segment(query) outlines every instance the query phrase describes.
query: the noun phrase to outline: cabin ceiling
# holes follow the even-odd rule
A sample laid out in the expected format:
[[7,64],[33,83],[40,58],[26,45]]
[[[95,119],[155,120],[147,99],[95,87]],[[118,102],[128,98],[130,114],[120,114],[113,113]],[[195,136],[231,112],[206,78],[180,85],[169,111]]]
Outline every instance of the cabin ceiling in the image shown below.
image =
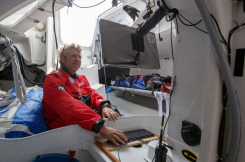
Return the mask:
[[[1,17],[0,18],[1,24],[7,26],[11,27],[11,28],[24,33],[25,32],[36,25],[38,23],[43,21],[52,15],[52,7],[53,1],[51,0],[9,0],[11,1],[6,1],[0,4],[3,4],[0,8]],[[56,0],[55,3],[54,8],[54,12],[58,11],[59,10],[65,6],[69,6],[68,1],[66,0]],[[23,12],[22,10],[21,13],[19,13],[22,8],[23,8]],[[7,23],[5,21],[4,23],[6,17]],[[10,24],[11,22],[12,20],[12,24]]]
[[0,21],[1,21],[13,13],[26,6],[35,1],[37,0],[1,0],[0,11]]

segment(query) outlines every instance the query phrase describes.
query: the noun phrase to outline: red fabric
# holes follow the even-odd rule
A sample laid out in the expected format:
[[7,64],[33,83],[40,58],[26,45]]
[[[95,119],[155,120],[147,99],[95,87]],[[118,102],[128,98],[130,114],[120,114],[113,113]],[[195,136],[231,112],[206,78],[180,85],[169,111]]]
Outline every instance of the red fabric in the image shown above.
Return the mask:
[[76,153],[76,151],[71,151],[70,149],[69,153],[70,157],[70,162],[72,162],[74,157]]
[[[161,91],[166,93],[170,93],[170,90],[168,90],[163,86],[162,85]],[[171,87],[171,83],[166,83],[164,84],[168,87]]]
[[[51,73],[51,74],[47,75],[43,87],[43,98],[42,102],[44,107],[44,115],[46,119],[48,126],[52,129],[70,125],[79,124],[83,128],[87,130],[91,130],[94,124],[98,120],[102,117],[90,108],[91,107],[95,108],[99,110],[100,103],[103,99],[95,90],[91,88],[85,76],[81,75],[77,75],[77,80],[73,80],[70,75],[61,70],[55,70],[57,71]],[[74,98],[76,96],[79,94],[79,88],[82,95],[87,95],[91,94],[91,101],[89,107],[83,102]]]

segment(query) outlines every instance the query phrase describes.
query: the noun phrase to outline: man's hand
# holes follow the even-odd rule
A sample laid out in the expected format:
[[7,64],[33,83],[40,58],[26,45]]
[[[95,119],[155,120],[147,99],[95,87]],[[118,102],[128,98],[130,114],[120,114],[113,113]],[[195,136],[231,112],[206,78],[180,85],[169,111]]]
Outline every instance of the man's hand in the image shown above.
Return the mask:
[[113,121],[117,120],[118,116],[119,117],[121,116],[116,112],[112,110],[112,109],[108,107],[104,107],[102,110],[102,116],[103,118],[108,117],[109,120],[113,120]]
[[125,144],[126,140],[127,142],[127,138],[126,136],[122,131],[109,127],[103,126],[99,132],[100,135],[104,138],[111,141],[112,142],[117,146],[119,146],[119,143],[118,142],[122,143],[120,144]]

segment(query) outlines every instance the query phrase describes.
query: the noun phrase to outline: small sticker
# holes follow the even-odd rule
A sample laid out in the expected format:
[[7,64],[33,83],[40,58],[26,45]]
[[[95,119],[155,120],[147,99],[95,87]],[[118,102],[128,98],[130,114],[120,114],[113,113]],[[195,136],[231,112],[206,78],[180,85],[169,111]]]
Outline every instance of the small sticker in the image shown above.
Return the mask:
[[34,90],[38,90],[38,85],[36,85],[34,86],[33,87]]
[[58,73],[60,75],[62,75],[62,73],[58,70],[55,72]]
[[73,78],[69,77],[70,83],[71,81],[74,85],[75,81]]
[[147,37],[150,43],[155,43],[156,42],[155,37],[153,34],[149,33],[148,32]]
[[84,84],[84,82],[80,82],[79,85],[79,87],[82,87]]
[[65,91],[65,90],[64,86],[58,86],[57,88],[60,90]]
[[196,162],[197,158],[197,156],[195,154],[188,150],[182,150],[182,154],[188,161],[192,162]]

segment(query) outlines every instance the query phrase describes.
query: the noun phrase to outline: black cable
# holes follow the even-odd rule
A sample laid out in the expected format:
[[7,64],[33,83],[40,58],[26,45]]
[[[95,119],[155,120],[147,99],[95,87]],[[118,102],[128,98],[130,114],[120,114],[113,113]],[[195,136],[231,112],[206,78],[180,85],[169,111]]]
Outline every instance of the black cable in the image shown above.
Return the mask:
[[118,158],[120,162],[121,162],[119,152],[119,148],[118,150]]
[[226,108],[228,97],[227,91],[224,81],[223,84],[222,97],[222,101],[223,107],[221,117],[219,129],[218,142],[217,152],[219,159],[216,161],[220,162],[222,161],[221,159],[223,152],[224,135],[225,131],[226,119]]
[[171,30],[170,34],[171,40],[171,44],[172,58],[174,62],[173,50],[173,46],[172,37],[173,32],[172,34],[172,20],[171,22]]
[[152,160],[152,162],[153,162],[155,158],[155,154]]
[[164,123],[164,119],[165,117],[166,116],[162,115],[161,129],[160,133],[159,144],[159,149],[162,150],[162,142],[163,134],[164,132],[162,128]]
[[[24,66],[28,67],[39,66],[44,66],[46,63],[46,55],[45,53],[45,58],[44,63],[40,64],[33,64],[29,65],[25,63],[25,60],[22,55],[21,58],[22,56]],[[19,52],[16,46],[13,47]]]
[[58,45],[56,32],[55,25],[55,20],[54,7],[56,0],[53,0],[52,7],[53,23],[53,28],[55,37],[56,49],[58,49]]
[[184,25],[189,26],[193,26],[198,25],[201,21],[202,23],[202,19],[195,23],[194,24],[184,17],[182,14],[178,13],[179,17],[180,16],[190,23],[191,24],[187,24],[182,22]]
[[[167,22],[172,21],[175,17],[176,19],[176,17],[179,12],[176,8],[172,8],[174,9],[165,9],[165,10],[167,16],[165,18]],[[172,14],[174,15],[170,15],[170,13]]]
[[[197,29],[207,34],[208,34],[207,32],[201,29],[196,26],[198,24],[202,21],[202,19],[198,21],[198,22],[194,24],[187,19],[182,15],[179,13],[178,12],[177,16],[182,23],[186,26],[193,26]],[[222,38],[222,40],[219,40],[226,45],[228,52],[228,54],[230,50],[230,46],[229,45],[223,36],[220,30],[220,28],[216,20],[213,16],[211,13],[211,15],[215,23],[220,35]],[[180,17],[180,16],[190,23],[191,24],[187,24],[184,22],[183,21]],[[230,60],[229,58],[229,54],[228,56],[228,60]]]
[[45,57],[44,63],[40,64],[33,64],[29,65],[25,63],[25,59],[23,57],[23,64],[27,67],[40,66],[44,66],[46,63],[46,54]]
[[[228,98],[227,89],[224,82],[223,81],[223,86],[222,99],[222,103],[223,107],[221,119],[220,123],[219,132],[218,145],[217,152],[219,157],[221,157],[216,161],[220,162],[223,160],[219,159],[222,157],[223,149],[223,145],[225,129],[226,122],[227,110],[226,110]],[[231,29],[228,35],[228,42],[227,44],[229,48],[228,53],[228,61],[231,66],[231,45],[230,43],[232,34],[239,28],[244,25],[245,25],[245,23],[242,24],[237,26]]]
[[163,130],[163,134],[164,134],[166,127],[167,124],[169,119],[170,113],[165,123],[164,129]]
[[223,34],[222,34],[218,23],[214,16],[211,14],[210,14],[215,23],[219,33],[222,39],[224,44],[226,45],[228,52],[229,54],[231,50],[230,47],[224,37]]
[[118,150],[118,160],[121,162],[120,155],[119,154],[119,150],[125,146],[126,145],[122,145]]
[[[55,39],[56,47],[57,51],[58,49],[58,45],[56,31],[55,24],[55,20],[54,7],[56,0],[53,0],[52,7],[53,23],[53,27]],[[57,62],[56,69],[58,69],[58,56],[57,58]]]
[[179,34],[178,21],[177,17],[176,19],[175,17],[176,23],[177,34]]
[[43,85],[43,83],[37,83],[32,81],[26,76],[23,65],[23,58],[20,53],[17,47],[15,45],[14,47],[18,56],[18,59],[20,63],[20,69],[22,74],[27,81],[35,85]]
[[[194,24],[184,17],[184,16],[179,13],[177,14],[177,16],[182,23],[186,26],[192,26],[195,27],[197,29],[203,32],[203,33],[209,34],[207,32],[199,28],[196,25],[202,21],[198,21],[197,23]],[[183,17],[186,21],[189,22],[190,24],[187,24],[183,22],[183,20],[180,18],[180,16]],[[191,25],[190,25],[191,24]]]
[[[230,44],[232,34],[238,29],[243,26],[245,25],[245,23],[244,23],[240,25],[238,25],[230,30],[229,34],[228,35],[228,45],[231,46],[231,42]],[[230,53],[229,52],[229,54],[230,54]]]
[[158,12],[158,17],[159,27],[159,41],[162,41],[162,39],[160,35],[160,22],[162,21],[159,21],[160,17],[159,19],[159,13],[161,12]]
[[99,5],[106,1],[107,0],[104,0],[94,5],[91,6],[87,6],[83,7],[85,6],[80,6],[74,3],[73,1],[69,0],[68,1],[77,7],[82,8],[91,8]]

